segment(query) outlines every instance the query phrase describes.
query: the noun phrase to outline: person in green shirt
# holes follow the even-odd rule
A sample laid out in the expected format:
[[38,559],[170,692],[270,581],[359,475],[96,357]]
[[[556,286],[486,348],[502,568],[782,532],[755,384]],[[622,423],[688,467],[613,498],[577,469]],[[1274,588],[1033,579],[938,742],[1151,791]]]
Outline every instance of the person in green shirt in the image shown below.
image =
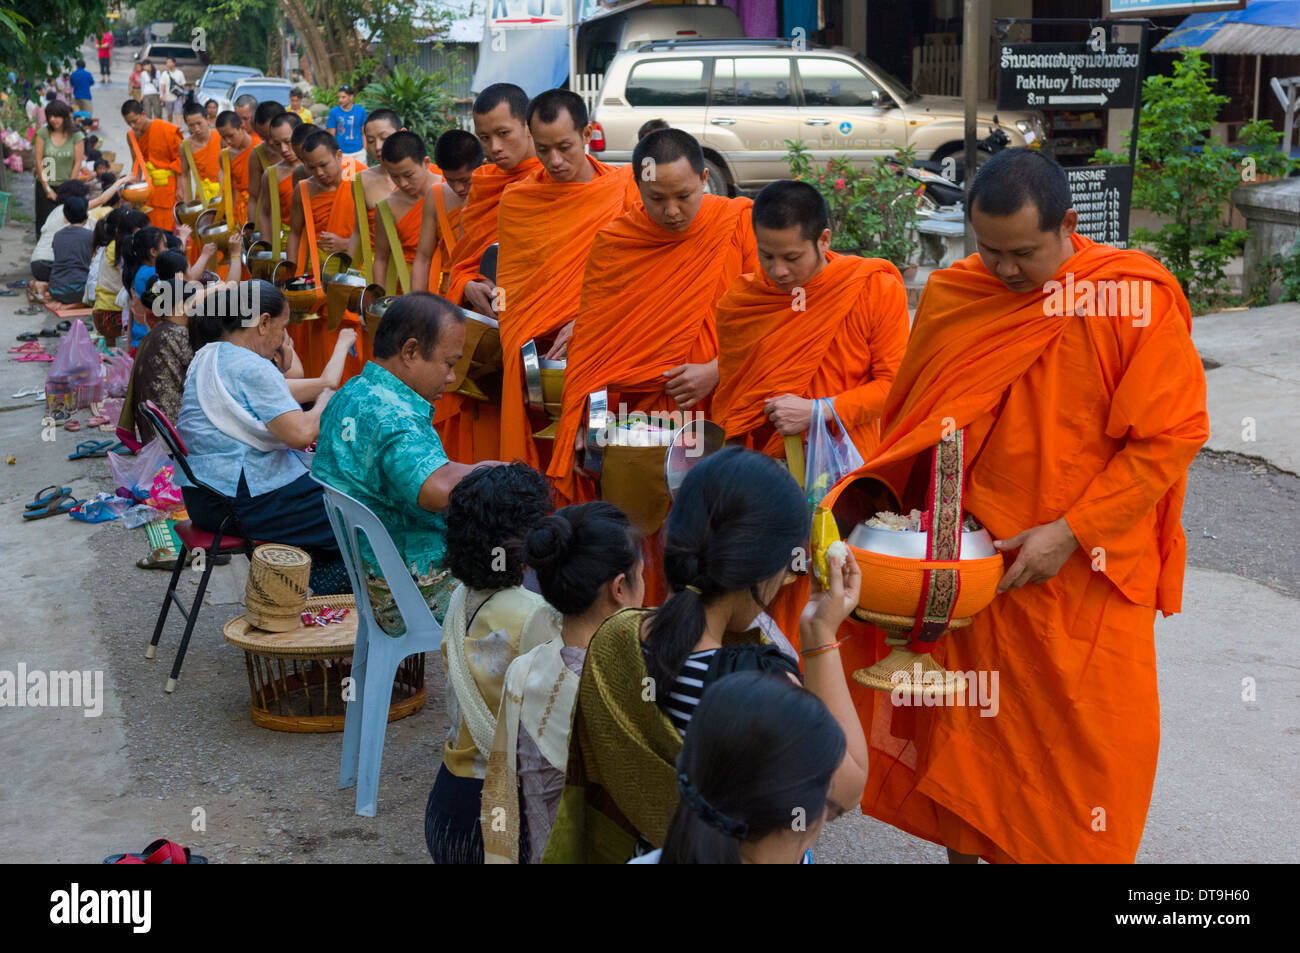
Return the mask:
[[84,134],[73,126],[72,111],[66,103],[53,99],[45,108],[46,123],[37,130],[34,141],[35,218],[38,234],[46,218],[56,205],[55,188],[63,182],[75,177],[84,160]]
[[[440,624],[457,581],[446,568],[446,510],[452,489],[475,467],[449,461],[432,423],[432,405],[455,378],[453,369],[462,356],[465,339],[464,317],[447,300],[428,293],[410,293],[393,303],[380,321],[373,341],[373,359],[335,394],[325,410],[312,469],[315,477],[366,505],[384,525]],[[369,546],[362,544],[368,574],[367,587],[378,623],[390,635],[402,635],[404,627]]]

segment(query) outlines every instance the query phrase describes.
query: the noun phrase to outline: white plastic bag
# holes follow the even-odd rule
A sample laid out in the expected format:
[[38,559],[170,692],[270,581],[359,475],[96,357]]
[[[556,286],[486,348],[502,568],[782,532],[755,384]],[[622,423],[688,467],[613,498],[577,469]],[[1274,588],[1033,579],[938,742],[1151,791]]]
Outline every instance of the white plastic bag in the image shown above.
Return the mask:
[[864,461],[828,398],[815,399],[808,434],[805,473],[805,489],[810,508],[815,508],[839,480],[861,467]]
[[148,498],[152,492],[154,478],[161,469],[171,463],[166,446],[160,438],[155,437],[134,456],[112,453],[108,455],[110,467],[116,486],[130,490],[139,501]]
[[100,268],[105,256],[106,246],[101,246],[95,253],[89,267],[83,294],[83,303],[92,307],[95,300]]

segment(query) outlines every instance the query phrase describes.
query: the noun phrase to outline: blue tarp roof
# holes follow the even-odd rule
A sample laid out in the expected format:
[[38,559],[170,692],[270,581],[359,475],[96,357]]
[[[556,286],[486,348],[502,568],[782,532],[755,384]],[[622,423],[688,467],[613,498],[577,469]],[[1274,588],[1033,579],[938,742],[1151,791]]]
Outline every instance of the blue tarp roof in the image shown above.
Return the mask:
[[1267,55],[1300,53],[1300,0],[1249,0],[1245,9],[1221,12],[1198,13],[1189,16],[1154,48],[1158,52],[1167,52],[1188,47],[1199,48],[1209,53]]

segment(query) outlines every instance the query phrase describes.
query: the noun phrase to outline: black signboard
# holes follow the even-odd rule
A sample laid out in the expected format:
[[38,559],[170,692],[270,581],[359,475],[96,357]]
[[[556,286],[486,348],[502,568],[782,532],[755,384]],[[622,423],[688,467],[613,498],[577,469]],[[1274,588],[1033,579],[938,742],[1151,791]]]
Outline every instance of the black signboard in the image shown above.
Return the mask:
[[1141,44],[1114,44],[1100,40],[1094,43],[1002,43],[999,48],[999,71],[997,109],[1057,109],[1080,110],[1133,108],[1140,87]]
[[1078,233],[1095,241],[1121,248],[1127,247],[1132,179],[1132,168],[1126,165],[1070,167],[1066,169],[1073,199],[1073,206],[1078,214]]

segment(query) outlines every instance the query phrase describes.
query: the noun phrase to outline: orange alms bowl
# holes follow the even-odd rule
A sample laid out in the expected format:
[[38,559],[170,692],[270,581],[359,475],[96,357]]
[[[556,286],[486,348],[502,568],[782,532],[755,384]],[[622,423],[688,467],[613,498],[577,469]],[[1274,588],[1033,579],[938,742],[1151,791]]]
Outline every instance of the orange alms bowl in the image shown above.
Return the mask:
[[1004,572],[1004,561],[1000,554],[981,558],[952,561],[929,560],[892,556],[849,546],[857,560],[862,576],[859,608],[888,615],[915,616],[920,605],[925,571],[929,569],[958,569],[960,581],[958,595],[951,618],[967,618],[987,607],[996,594],[996,587]]

